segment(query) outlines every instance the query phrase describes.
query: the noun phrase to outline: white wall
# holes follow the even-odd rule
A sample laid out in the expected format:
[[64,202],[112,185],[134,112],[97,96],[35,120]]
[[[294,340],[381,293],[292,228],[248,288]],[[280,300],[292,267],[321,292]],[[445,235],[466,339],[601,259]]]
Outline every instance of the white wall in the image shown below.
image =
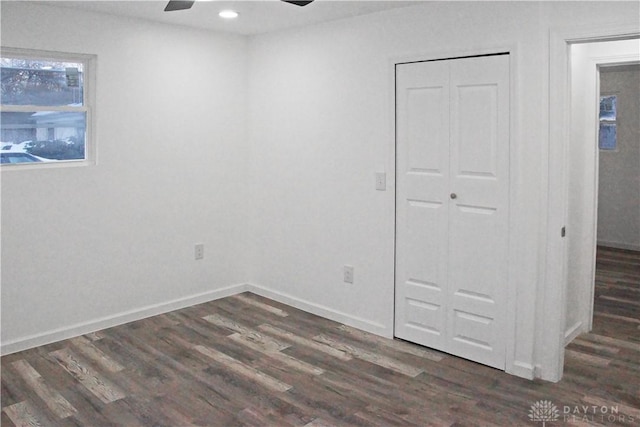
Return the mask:
[[[2,343],[4,352],[63,336],[209,298],[244,280],[242,246],[246,149],[246,42],[244,38],[21,2],[2,2],[2,46],[97,54],[97,165],[59,169],[2,171]],[[205,259],[194,261],[194,243],[205,243]]]
[[[280,296],[351,324],[389,336],[393,334],[394,244],[394,195],[393,78],[391,64],[395,58],[439,58],[513,47],[515,62],[513,72],[515,89],[512,166],[513,240],[511,284],[516,306],[515,348],[510,350],[508,371],[532,376],[536,360],[540,360],[546,349],[534,345],[544,336],[539,308],[535,305],[543,296],[541,264],[544,260],[545,211],[548,126],[549,31],[597,23],[638,22],[638,4],[628,3],[607,3],[431,2],[418,6],[254,38],[250,46],[250,122],[252,211],[250,231],[252,254],[250,279]],[[374,191],[373,172],[386,171],[389,175],[389,191]],[[345,263],[355,266],[355,284],[342,283],[342,267]]]
[[640,250],[640,65],[607,67],[601,69],[600,80],[601,95],[617,95],[618,108],[617,129],[618,148],[613,151],[600,150],[599,155],[598,215],[597,244],[626,249]]

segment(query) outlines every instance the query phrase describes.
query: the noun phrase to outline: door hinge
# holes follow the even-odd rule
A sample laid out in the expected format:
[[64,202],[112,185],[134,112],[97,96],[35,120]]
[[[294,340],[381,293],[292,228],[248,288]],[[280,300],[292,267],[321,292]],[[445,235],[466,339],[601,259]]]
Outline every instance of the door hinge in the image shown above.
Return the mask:
[[565,237],[566,235],[566,228],[564,225],[561,229],[561,237]]

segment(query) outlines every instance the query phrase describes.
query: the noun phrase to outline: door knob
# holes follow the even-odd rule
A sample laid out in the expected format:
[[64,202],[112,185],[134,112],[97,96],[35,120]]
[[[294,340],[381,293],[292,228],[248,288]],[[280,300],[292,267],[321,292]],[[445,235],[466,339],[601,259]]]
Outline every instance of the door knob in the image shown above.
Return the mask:
[[455,199],[457,198],[457,194],[455,193],[451,193],[450,196],[451,199]]

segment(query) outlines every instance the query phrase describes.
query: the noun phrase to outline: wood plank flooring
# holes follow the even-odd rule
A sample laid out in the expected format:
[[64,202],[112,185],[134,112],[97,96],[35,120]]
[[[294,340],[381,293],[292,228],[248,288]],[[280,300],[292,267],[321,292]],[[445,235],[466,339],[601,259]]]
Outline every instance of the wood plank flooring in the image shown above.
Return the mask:
[[640,252],[602,247],[598,247],[596,259],[596,277],[593,332],[599,335],[622,339],[640,345],[639,333],[640,329]]
[[593,332],[579,337],[567,348],[564,380],[556,384],[524,380],[478,364],[398,340],[381,338],[248,293],[227,298],[2,357],[1,383],[1,426],[322,426],[509,426],[543,425],[530,419],[532,407],[538,401],[551,401],[557,407],[557,420],[546,425],[640,425],[640,253],[599,248]]

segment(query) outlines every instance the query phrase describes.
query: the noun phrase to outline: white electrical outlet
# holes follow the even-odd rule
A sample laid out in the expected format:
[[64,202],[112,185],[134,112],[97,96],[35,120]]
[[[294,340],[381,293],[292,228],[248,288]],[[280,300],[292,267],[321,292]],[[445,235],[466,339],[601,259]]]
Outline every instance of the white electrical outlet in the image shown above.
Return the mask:
[[344,280],[345,283],[354,283],[354,268],[353,266],[345,265],[343,270]]
[[196,244],[195,247],[195,260],[202,260],[204,257],[204,244]]

